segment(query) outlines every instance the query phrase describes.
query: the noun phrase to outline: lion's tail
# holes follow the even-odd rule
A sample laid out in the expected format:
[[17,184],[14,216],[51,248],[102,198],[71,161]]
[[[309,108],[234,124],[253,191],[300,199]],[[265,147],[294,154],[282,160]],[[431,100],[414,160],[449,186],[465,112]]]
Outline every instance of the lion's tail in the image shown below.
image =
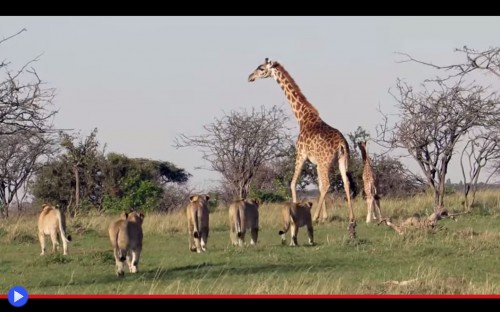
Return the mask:
[[279,231],[279,235],[283,235],[283,234],[287,233],[290,227],[292,213],[291,215],[291,207],[289,207],[288,210],[288,216],[284,224],[283,230],[281,230]]
[[199,211],[199,209],[195,209],[192,215],[194,227],[194,232],[193,234],[194,238],[199,238],[201,237],[200,228],[201,218],[201,214]]
[[236,212],[235,222],[237,234],[238,239],[239,238],[241,238],[243,230],[242,231],[242,227],[245,223],[245,219],[244,206],[242,206],[238,208]]
[[68,243],[72,240],[71,235],[67,235],[65,232],[65,222],[64,217],[59,209],[55,209],[59,225],[59,229],[61,236],[62,239]]
[[[124,240],[120,240],[120,235],[124,235],[123,231],[126,231],[126,226],[124,226],[118,230],[115,235],[114,240],[115,252],[121,262],[125,261],[127,252],[126,250],[126,246],[123,241]],[[126,223],[128,221],[125,221],[125,225]]]

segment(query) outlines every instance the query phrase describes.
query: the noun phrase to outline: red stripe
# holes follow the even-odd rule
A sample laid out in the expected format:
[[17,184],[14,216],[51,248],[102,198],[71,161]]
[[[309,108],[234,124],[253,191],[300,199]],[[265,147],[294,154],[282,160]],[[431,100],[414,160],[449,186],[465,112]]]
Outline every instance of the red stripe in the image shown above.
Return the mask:
[[[263,295],[259,294],[251,295],[212,295],[208,294],[196,295],[171,295],[159,294],[145,295],[125,294],[121,295],[111,294],[88,295],[76,294],[28,294],[29,299],[399,299],[485,299],[500,299],[500,294],[482,295],[271,295]],[[8,295],[0,295],[0,299],[6,299]]]

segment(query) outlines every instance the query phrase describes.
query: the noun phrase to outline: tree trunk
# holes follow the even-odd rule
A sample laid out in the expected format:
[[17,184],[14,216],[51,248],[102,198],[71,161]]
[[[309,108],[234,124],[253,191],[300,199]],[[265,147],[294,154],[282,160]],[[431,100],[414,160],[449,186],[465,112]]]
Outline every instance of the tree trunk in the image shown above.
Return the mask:
[[3,217],[7,219],[9,217],[9,213],[8,209],[9,205],[4,201],[2,204],[3,213]]
[[74,166],[75,184],[75,207],[73,212],[73,216],[76,216],[77,212],[79,209],[79,173],[78,166]]
[[470,188],[470,184],[465,182],[464,185],[464,205],[466,210],[469,211],[472,204],[469,204],[468,193],[469,195]]

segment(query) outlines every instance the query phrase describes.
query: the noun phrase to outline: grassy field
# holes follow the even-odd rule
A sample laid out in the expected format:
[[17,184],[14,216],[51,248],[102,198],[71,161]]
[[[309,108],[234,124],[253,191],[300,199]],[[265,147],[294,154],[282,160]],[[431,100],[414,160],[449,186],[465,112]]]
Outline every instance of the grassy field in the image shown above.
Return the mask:
[[[361,198],[355,199],[355,211],[358,224],[356,241],[349,241],[346,222],[347,208],[341,201],[329,210],[330,218],[329,222],[315,226],[315,246],[308,246],[305,227],[299,230],[299,247],[282,246],[278,232],[281,226],[278,206],[269,204],[260,208],[261,229],[258,245],[239,248],[230,245],[226,210],[223,206],[211,213],[208,252],[199,255],[189,251],[184,212],[169,215],[147,214],[144,223],[144,246],[137,275],[126,272],[124,279],[115,276],[114,261],[106,227],[116,216],[84,216],[68,220],[68,229],[74,238],[69,247],[69,257],[51,253],[49,240],[49,254],[40,257],[40,248],[36,232],[36,216],[23,216],[0,221],[0,292],[5,293],[14,285],[22,285],[32,294],[500,294],[500,193],[491,191],[478,194],[478,205],[471,214],[458,217],[457,221],[449,219],[440,220],[437,231],[413,230],[400,237],[389,227],[365,224],[366,208]],[[403,201],[382,201],[382,213],[395,219],[411,216],[415,212],[426,215],[432,213],[432,199],[426,196]],[[461,198],[451,194],[445,205],[451,210],[459,210]]]

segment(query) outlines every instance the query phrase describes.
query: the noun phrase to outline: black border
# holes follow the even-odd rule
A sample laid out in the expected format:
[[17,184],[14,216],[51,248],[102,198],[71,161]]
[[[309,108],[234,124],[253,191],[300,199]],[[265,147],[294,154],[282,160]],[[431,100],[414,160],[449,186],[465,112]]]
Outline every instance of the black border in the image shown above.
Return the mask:
[[265,1],[205,1],[148,1],[135,2],[119,1],[45,2],[35,1],[22,5],[14,1],[3,1],[2,6],[3,16],[9,15],[24,16],[446,16],[450,15],[461,16],[479,16],[487,14],[492,17],[491,12],[486,12],[482,6],[460,5],[446,1],[397,2],[383,1]]
[[325,308],[334,310],[343,309],[374,309],[407,310],[410,306],[412,311],[430,307],[434,310],[439,309],[452,310],[456,309],[463,310],[463,308],[475,310],[479,308],[481,304],[498,306],[500,298],[463,298],[459,297],[450,299],[428,298],[419,299],[411,298],[353,298],[299,298],[295,299],[290,297],[278,298],[200,298],[174,298],[132,299],[128,298],[106,299],[68,299],[64,298],[52,299],[29,299],[25,305],[17,308],[10,305],[6,299],[0,300],[0,311],[45,311],[49,310],[56,311],[62,310],[101,309],[110,309],[110,311],[127,311],[131,309],[144,310],[148,308],[165,310],[181,308],[186,311],[199,308],[208,309],[212,306],[218,310],[226,306],[230,309],[242,308],[246,311],[257,311],[262,310],[263,306],[276,310],[285,311],[295,311],[304,309],[314,309]]

